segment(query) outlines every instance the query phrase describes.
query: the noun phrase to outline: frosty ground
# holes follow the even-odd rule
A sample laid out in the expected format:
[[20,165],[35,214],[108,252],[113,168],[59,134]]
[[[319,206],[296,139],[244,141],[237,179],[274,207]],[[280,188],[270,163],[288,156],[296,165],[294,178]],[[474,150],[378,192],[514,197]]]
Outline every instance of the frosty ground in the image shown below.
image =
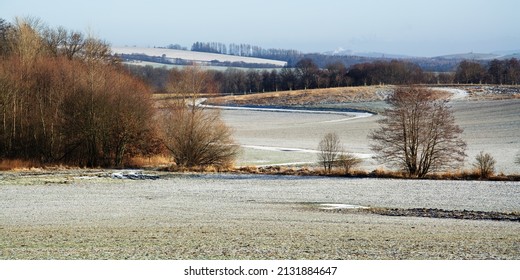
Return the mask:
[[520,190],[517,183],[360,179],[234,175],[179,175],[159,174],[162,179],[138,181],[91,174],[70,173],[66,174],[16,176],[5,178],[0,187],[0,259],[516,259],[520,258],[520,223],[507,221],[450,219],[384,216],[356,209],[340,211],[322,210],[320,204],[343,204],[406,209],[420,207],[454,210],[458,209],[505,212],[519,212]]

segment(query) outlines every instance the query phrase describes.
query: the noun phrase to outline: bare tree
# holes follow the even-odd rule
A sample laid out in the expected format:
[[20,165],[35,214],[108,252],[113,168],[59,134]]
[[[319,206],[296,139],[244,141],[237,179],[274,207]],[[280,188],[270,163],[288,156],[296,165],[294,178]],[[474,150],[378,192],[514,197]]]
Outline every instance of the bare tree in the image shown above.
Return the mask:
[[374,141],[370,148],[377,154],[376,158],[384,163],[388,163],[403,169],[412,177],[424,177],[429,172],[457,166],[462,163],[466,155],[465,150],[466,144],[460,137],[463,131],[459,126],[455,124],[455,120],[446,100],[442,100],[436,92],[422,87],[401,87],[396,89],[387,101],[391,107],[382,113],[383,117],[379,122],[380,128],[370,133],[369,138]]
[[353,168],[358,165],[362,162],[362,160],[351,153],[346,152],[341,154],[340,154],[337,160],[337,164],[338,166],[343,168],[345,173],[345,174],[349,174],[352,169]]
[[85,43],[84,36],[82,33],[78,32],[72,32],[71,30],[66,38],[64,44],[64,52],[67,58],[71,60],[76,56],[83,50]]
[[9,43],[8,39],[9,33],[12,28],[11,24],[5,21],[4,19],[0,18],[0,55],[4,55],[8,53],[9,51]]
[[179,94],[179,98],[164,109],[162,116],[163,143],[171,153],[177,165],[189,168],[199,166],[225,166],[231,164],[238,153],[238,147],[232,139],[232,130],[221,120],[219,110],[207,110],[197,104],[197,100],[202,91],[212,90],[213,82],[206,71],[202,71],[199,67],[192,66],[172,73],[168,87],[171,91]]
[[44,44],[49,52],[55,57],[61,54],[61,53],[66,41],[68,32],[64,27],[59,27],[55,29],[47,27],[43,31],[42,35]]
[[16,18],[14,26],[10,31],[8,42],[12,51],[22,59],[22,61],[26,66],[31,63],[40,55],[44,52],[45,48],[43,48],[43,41],[40,34],[43,27],[42,21],[36,18],[27,17],[25,18]]
[[232,139],[232,135],[231,131],[220,118],[219,112],[215,110],[205,110],[199,107],[189,107],[182,104],[171,106],[163,117],[164,144],[171,153],[176,164],[188,168],[199,166],[227,166],[233,162],[238,152],[238,147]]
[[319,152],[318,157],[319,161],[323,166],[327,173],[331,173],[332,169],[339,157],[343,150],[339,137],[336,133],[327,133],[322,139],[319,143],[318,148]]
[[492,155],[488,153],[484,153],[482,150],[475,158],[475,163],[472,165],[477,169],[479,173],[481,178],[489,178],[495,171],[495,167],[496,161]]
[[520,152],[516,155],[515,162],[516,164],[520,165]]
[[319,71],[319,67],[315,64],[313,60],[309,58],[304,58],[297,62],[296,67],[296,72],[300,78],[302,85],[304,89],[307,89],[312,87],[316,81],[316,78]]

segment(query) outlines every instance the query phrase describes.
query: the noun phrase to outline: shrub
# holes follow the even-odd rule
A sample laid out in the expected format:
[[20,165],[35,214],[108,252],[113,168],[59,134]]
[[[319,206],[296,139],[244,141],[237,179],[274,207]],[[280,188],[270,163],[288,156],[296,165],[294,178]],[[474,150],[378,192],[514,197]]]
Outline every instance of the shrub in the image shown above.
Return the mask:
[[494,174],[496,161],[489,153],[484,153],[482,150],[475,158],[476,162],[473,165],[477,170],[481,178],[488,178]]
[[337,162],[337,166],[338,166],[344,169],[345,174],[350,174],[352,168],[358,165],[363,161],[349,152],[339,155]]
[[213,166],[220,167],[226,167],[232,164],[240,148],[233,142],[231,130],[221,119],[219,112],[215,110],[205,110],[198,106],[189,107],[184,104],[178,104],[169,108],[165,114],[163,120],[163,140],[166,147],[171,153],[176,164],[180,167],[184,167],[188,168]]

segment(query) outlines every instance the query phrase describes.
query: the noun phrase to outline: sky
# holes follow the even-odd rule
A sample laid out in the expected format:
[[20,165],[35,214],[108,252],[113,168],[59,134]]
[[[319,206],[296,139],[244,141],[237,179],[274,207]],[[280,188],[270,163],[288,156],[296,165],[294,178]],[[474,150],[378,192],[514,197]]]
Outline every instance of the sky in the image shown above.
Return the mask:
[[246,43],[267,48],[295,49],[305,52],[322,52],[343,49],[358,52],[376,52],[417,56],[434,56],[463,53],[485,53],[520,49],[520,1],[516,0],[342,0],[298,0],[294,1],[280,0],[218,0],[214,1],[198,0],[175,1],[161,0],[134,1],[130,0],[0,0],[0,18],[13,22],[15,17],[37,17],[51,27],[63,26],[70,30],[87,32],[107,41],[113,46],[128,46],[149,47],[177,44],[190,48],[194,42]]

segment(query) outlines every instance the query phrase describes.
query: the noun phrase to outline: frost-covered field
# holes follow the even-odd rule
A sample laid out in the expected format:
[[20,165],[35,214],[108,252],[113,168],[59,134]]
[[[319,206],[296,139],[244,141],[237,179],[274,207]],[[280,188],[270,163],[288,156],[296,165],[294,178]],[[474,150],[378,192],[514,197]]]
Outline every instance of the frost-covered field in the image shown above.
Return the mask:
[[162,175],[164,179],[140,181],[97,178],[67,174],[48,177],[11,178],[0,187],[0,259],[69,259],[73,258],[92,259],[204,259],[208,258],[227,259],[489,259],[520,259],[520,222],[382,216],[354,210],[341,212],[319,210],[319,204],[349,204],[375,207],[460,209],[507,212],[520,211],[520,189],[517,183],[489,182],[419,181],[362,179],[320,178],[237,175]]
[[[369,141],[367,137],[370,131],[376,128],[378,116],[363,118],[347,119],[343,114],[322,114],[283,112],[268,112],[224,110],[223,115],[227,123],[234,128],[234,134],[236,139],[240,144],[250,146],[283,147],[310,150],[316,150],[320,140],[327,132],[336,132],[347,150],[362,155],[368,156],[372,153],[369,147]],[[456,121],[464,130],[463,137],[468,144],[467,149],[468,158],[464,168],[471,169],[475,155],[482,151],[491,153],[497,160],[496,171],[508,174],[520,173],[520,166],[514,164],[515,155],[520,152],[520,100],[516,99],[502,100],[475,101],[467,100],[454,100],[451,104],[455,113]],[[286,163],[299,162],[312,162],[317,160],[316,154],[293,151],[262,151],[262,155],[245,146],[244,152],[238,163],[242,165],[267,165],[271,163],[281,164],[286,157]],[[370,171],[380,166],[377,162],[366,160],[361,168]]]

